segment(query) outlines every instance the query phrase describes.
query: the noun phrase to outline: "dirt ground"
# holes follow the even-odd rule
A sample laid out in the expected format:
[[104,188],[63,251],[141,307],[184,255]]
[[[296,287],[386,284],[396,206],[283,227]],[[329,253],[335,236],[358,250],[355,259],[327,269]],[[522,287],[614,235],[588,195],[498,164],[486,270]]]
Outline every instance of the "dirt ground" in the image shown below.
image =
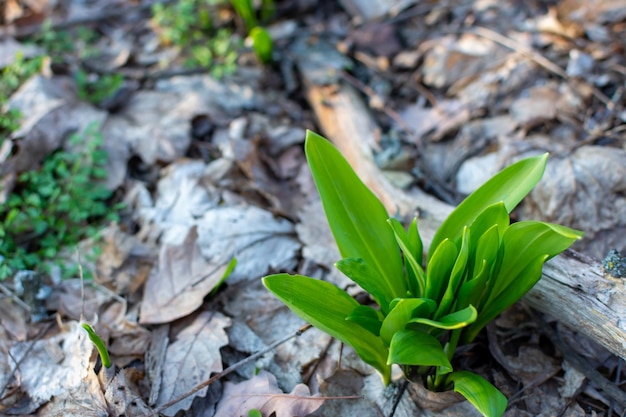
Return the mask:
[[[332,266],[340,257],[329,230],[302,151],[306,129],[316,130],[337,144],[359,173],[369,177],[389,212],[405,220],[415,216],[435,224],[474,189],[505,166],[524,157],[549,151],[551,156],[543,179],[514,214],[515,219],[539,219],[583,230],[586,236],[567,257],[580,260],[568,290],[588,296],[578,305],[546,286],[499,316],[459,357],[457,365],[485,376],[510,399],[506,416],[624,416],[626,412],[626,287],[621,270],[602,264],[611,250],[626,252],[626,3],[622,0],[502,1],[280,0],[266,26],[274,41],[273,61],[263,66],[248,46],[240,47],[231,66],[184,66],[191,50],[163,42],[152,1],[9,0],[0,3],[0,66],[7,67],[19,51],[25,58],[48,54],[68,38],[73,50],[58,52],[9,96],[3,110],[18,109],[22,115],[18,129],[3,136],[0,151],[3,200],[11,193],[10,177],[39,168],[43,160],[59,148],[72,150],[67,137],[96,123],[108,155],[104,184],[113,194],[108,204],[125,203],[117,221],[104,225],[98,239],[81,242],[78,253],[101,247],[97,260],[82,256],[81,267],[96,277],[82,284],[78,278],[60,280],[48,273],[30,290],[12,277],[0,282],[0,414],[54,416],[247,416],[249,410],[261,410],[263,416],[469,416],[479,414],[465,401],[435,412],[426,408],[415,385],[405,383],[398,371],[389,386],[349,348],[313,327],[299,334],[305,324],[264,288],[259,278],[273,272],[296,272],[333,282],[361,300],[365,294]],[[241,19],[227,6],[204,6],[240,40],[246,37]],[[114,366],[106,369],[80,323],[90,323],[106,344]],[[94,100],[94,88],[76,81],[79,71],[89,81],[118,79],[112,93]],[[225,282],[221,281],[234,257],[238,263]],[[48,44],[34,42],[43,34],[56,34]],[[90,28],[96,36],[86,41],[79,29]],[[75,248],[67,248],[65,259],[76,263]],[[614,266],[625,261],[614,251]]]

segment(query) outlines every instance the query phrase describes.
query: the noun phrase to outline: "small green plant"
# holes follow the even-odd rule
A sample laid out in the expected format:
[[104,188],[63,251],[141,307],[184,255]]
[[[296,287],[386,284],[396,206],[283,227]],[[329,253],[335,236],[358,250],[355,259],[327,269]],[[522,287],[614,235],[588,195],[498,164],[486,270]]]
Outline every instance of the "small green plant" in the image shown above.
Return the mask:
[[[39,170],[27,171],[19,175],[14,189],[0,209],[0,280],[12,275],[19,270],[30,269],[35,270],[48,269],[49,263],[55,261],[61,249],[68,246],[74,246],[82,239],[95,236],[104,221],[116,220],[120,206],[109,207],[107,201],[111,196],[111,192],[98,183],[108,175],[105,167],[107,156],[106,152],[100,149],[102,138],[95,125],[90,125],[83,134],[72,135],[69,139],[79,150],[75,152],[59,150],[47,157]],[[74,269],[61,265],[66,274],[72,273]]]
[[121,74],[104,74],[91,76],[84,71],[80,70],[75,73],[76,83],[78,87],[78,97],[82,100],[88,101],[95,104],[99,103],[113,95],[120,87],[123,83],[124,79]]
[[14,109],[5,110],[3,109],[12,94],[29,78],[41,70],[44,60],[44,56],[39,56],[27,59],[24,58],[22,54],[17,54],[13,63],[3,68],[0,73],[0,144],[2,144],[3,140],[19,128],[20,124],[21,116],[20,112]]
[[433,238],[424,267],[423,246],[415,218],[406,231],[396,219],[390,218],[380,201],[360,180],[340,153],[321,136],[308,131],[305,144],[306,155],[332,231],[343,259],[336,263],[337,268],[371,295],[377,306],[361,305],[344,291],[329,283],[301,275],[277,274],[263,278],[264,285],[298,315],[310,323],[352,347],[362,359],[380,372],[386,385],[390,380],[392,363],[402,365],[407,376],[418,375],[417,379],[432,391],[454,390],[464,396],[486,417],[501,416],[508,405],[505,396],[483,377],[464,370],[453,371],[453,356],[458,346],[472,342],[485,325],[523,296],[540,279],[543,263],[567,248],[583,234],[562,226],[535,221],[526,221],[510,224],[509,214],[542,177],[548,154],[523,160],[504,169],[463,201],[442,224]]
[[155,3],[152,7],[152,22],[163,44],[168,45],[175,45],[187,52],[190,57],[186,60],[185,65],[191,67],[200,66],[210,68],[213,75],[217,77],[233,73],[236,69],[237,51],[242,43],[235,37],[230,29],[219,27],[216,16],[218,8],[226,4],[226,0],[181,0],[171,4]]
[[83,329],[87,332],[89,337],[92,342],[96,347],[99,353],[103,366],[109,369],[112,365],[106,344],[104,342],[91,326],[87,323],[82,323]]

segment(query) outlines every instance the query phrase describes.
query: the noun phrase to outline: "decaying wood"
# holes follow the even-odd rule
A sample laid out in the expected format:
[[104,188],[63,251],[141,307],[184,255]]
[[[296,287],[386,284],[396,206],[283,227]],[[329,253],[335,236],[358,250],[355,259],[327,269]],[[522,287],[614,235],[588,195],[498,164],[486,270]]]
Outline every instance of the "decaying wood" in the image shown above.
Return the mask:
[[[585,334],[622,358],[626,359],[626,281],[603,276],[601,265],[595,261],[571,252],[566,252],[547,263],[544,268],[542,280],[525,296],[525,301],[538,310],[554,317],[569,327]],[[324,135],[333,141],[361,178],[379,197],[390,213],[398,212],[403,215],[421,214],[418,223],[426,248],[430,243],[434,232],[453,207],[439,201],[418,190],[407,192],[397,189],[388,182],[374,163],[371,149],[376,146],[377,127],[358,92],[348,85],[318,86],[307,79],[307,71],[301,68],[308,100],[314,111]]]

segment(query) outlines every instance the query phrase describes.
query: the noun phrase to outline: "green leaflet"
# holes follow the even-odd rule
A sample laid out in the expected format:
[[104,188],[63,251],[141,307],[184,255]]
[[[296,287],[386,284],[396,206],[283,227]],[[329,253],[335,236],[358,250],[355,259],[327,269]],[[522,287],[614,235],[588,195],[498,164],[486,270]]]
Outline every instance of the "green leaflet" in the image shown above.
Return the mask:
[[439,341],[434,337],[426,333],[412,330],[402,330],[395,333],[390,346],[388,364],[394,363],[403,365],[424,366],[434,366],[439,367],[448,372],[452,371],[452,367]]
[[300,275],[277,274],[264,277],[263,284],[295,313],[309,323],[341,341],[353,347],[359,356],[367,363],[371,365],[381,373],[386,385],[389,381],[391,371],[387,361],[388,350],[380,338],[345,319],[360,305],[351,296],[334,285],[327,282]]
[[440,329],[450,330],[462,328],[475,321],[477,317],[477,310],[471,305],[463,309],[434,320],[420,317],[409,320],[409,323],[416,323],[423,324]]
[[503,202],[509,214],[537,183],[542,176],[547,162],[548,153],[539,156],[525,159],[509,166],[498,173],[470,195],[451,213],[438,229],[431,244],[428,259],[430,259],[441,241],[447,238],[455,242],[460,238],[463,226],[470,225],[483,210],[494,203]]
[[507,406],[507,400],[505,396],[489,382],[479,375],[465,371],[457,371],[448,375],[446,378],[454,384],[454,390],[462,395],[485,417],[499,417],[503,415]]
[[273,48],[273,42],[271,37],[268,31],[261,27],[257,26],[251,30],[249,35],[252,40],[253,44],[253,48],[257,56],[261,61],[262,63],[266,64],[270,62],[272,58]]
[[434,300],[438,302],[441,298],[446,289],[454,264],[458,254],[458,250],[456,245],[448,239],[444,239],[437,248],[432,258],[427,265],[426,278],[426,292],[425,297]]
[[[435,318],[438,318],[448,313],[455,303],[457,291],[468,272],[466,269],[469,256],[469,244],[470,236],[468,227],[464,227],[463,231],[461,247],[454,263],[454,265],[447,283],[445,287],[445,291],[435,314]],[[452,262],[451,258],[448,262]]]
[[376,336],[380,336],[380,330],[384,317],[380,311],[376,310],[371,307],[363,305],[358,305],[353,311],[346,319],[354,322],[369,331]]
[[361,258],[382,277],[381,288],[384,288],[384,299],[389,300],[398,297],[405,297],[407,289],[404,280],[404,272],[400,253],[393,233],[387,224],[388,214],[380,201],[362,182],[354,172],[349,164],[334,146],[322,137],[308,130],[305,142],[305,151],[315,183],[318,189],[330,227],[343,258]]
[[383,321],[380,331],[380,336],[385,344],[389,345],[395,333],[405,328],[411,319],[418,317],[430,317],[435,310],[436,305],[433,300],[422,298],[406,298],[396,300],[391,304],[392,308]]
[[408,234],[404,229],[401,223],[393,217],[387,220],[392,229],[398,245],[402,250],[406,264],[407,269],[411,270],[412,274],[408,276],[413,278],[415,282],[408,282],[407,285],[412,295],[416,297],[420,297],[424,295],[425,291],[425,276],[424,271],[421,265],[422,257],[422,244],[421,239],[417,231],[416,219],[410,224]]
[[385,285],[385,281],[378,271],[372,268],[361,258],[344,258],[335,264],[337,269],[368,292],[381,307],[381,310],[385,315],[388,311],[389,305],[394,298],[389,292],[389,288]]

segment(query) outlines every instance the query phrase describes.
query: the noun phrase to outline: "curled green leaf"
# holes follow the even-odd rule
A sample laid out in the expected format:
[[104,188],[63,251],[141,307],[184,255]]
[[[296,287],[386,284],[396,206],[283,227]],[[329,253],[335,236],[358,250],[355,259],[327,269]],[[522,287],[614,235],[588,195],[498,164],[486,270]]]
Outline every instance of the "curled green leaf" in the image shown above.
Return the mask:
[[87,331],[89,338],[96,347],[99,353],[102,363],[106,368],[110,368],[112,364],[111,363],[108,351],[105,344],[99,336],[90,325],[86,323],[82,323],[82,327]]

